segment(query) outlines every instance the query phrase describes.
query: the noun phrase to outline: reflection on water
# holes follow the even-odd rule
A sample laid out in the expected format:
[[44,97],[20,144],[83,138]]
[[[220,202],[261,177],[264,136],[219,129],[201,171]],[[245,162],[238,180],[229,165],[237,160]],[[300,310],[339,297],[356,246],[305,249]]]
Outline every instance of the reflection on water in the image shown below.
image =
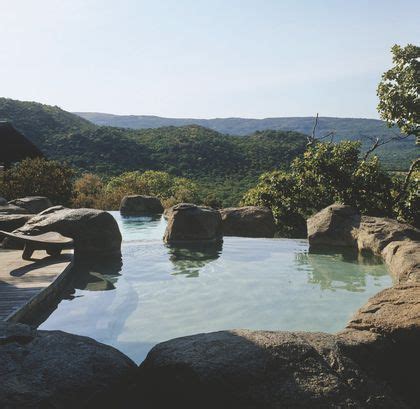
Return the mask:
[[321,253],[309,252],[307,240],[275,239],[261,239],[226,237],[222,246],[166,246],[162,240],[166,224],[165,219],[123,218],[113,212],[123,234],[122,261],[81,266],[76,281],[74,298],[61,301],[56,311],[42,324],[41,329],[58,329],[92,337],[99,341],[116,347],[138,362],[142,361],[152,346],[159,342],[184,335],[235,328],[278,330],[299,330],[335,332],[343,328],[354,312],[379,290],[391,285],[392,281],[385,266],[372,257],[364,257],[357,254],[330,249]]
[[105,291],[114,289],[122,268],[122,257],[111,258],[88,260],[78,260],[73,269],[73,280],[72,285],[74,289],[94,291]]
[[296,260],[299,265],[310,266],[310,271],[308,271],[308,282],[319,285],[322,290],[343,290],[357,292],[361,292],[365,291],[367,283],[366,276],[377,277],[382,277],[388,275],[388,271],[385,269],[381,258],[372,254],[363,254],[354,249],[341,248],[330,248],[319,249],[302,252],[296,254]]
[[212,243],[200,243],[178,244],[167,244],[169,259],[173,264],[173,270],[172,274],[176,275],[181,274],[187,277],[198,277],[201,269],[208,263],[219,258],[222,251],[223,242],[216,242]]

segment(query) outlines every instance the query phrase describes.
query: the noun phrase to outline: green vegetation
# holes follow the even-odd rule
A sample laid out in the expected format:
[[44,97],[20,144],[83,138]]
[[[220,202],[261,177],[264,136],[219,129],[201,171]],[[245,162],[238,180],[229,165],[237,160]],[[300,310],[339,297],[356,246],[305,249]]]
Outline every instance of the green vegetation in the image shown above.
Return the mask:
[[278,171],[263,174],[260,178],[259,184],[246,193],[243,199],[243,205],[257,205],[270,207],[273,212],[278,223],[281,235],[306,237],[306,220],[309,216],[335,202],[351,205],[363,214],[375,216],[386,216],[395,217],[411,223],[415,223],[417,209],[415,208],[416,194],[414,184],[410,185],[410,193],[408,199],[402,202],[396,202],[395,199],[401,187],[401,179],[391,179],[389,174],[381,169],[378,157],[373,157],[367,160],[360,160],[360,143],[347,141],[336,144],[322,143],[318,142],[307,149],[303,156],[296,158],[292,163],[290,172]]
[[420,137],[420,47],[410,44],[406,46],[402,47],[395,44],[392,48],[394,67],[384,73],[377,91],[380,101],[378,107],[381,117],[387,122],[389,126],[398,126],[404,134]]
[[[270,129],[284,131],[293,131],[304,134],[311,134],[315,117],[291,117],[258,119],[240,118],[194,119],[166,118],[151,116],[124,116],[96,113],[77,113],[82,117],[98,125],[115,126],[136,129],[154,128],[174,126],[199,125],[214,130],[223,134],[246,136],[258,131]],[[382,139],[387,139],[399,134],[397,128],[389,129],[384,121],[374,119],[319,117],[318,132],[324,134],[331,131],[335,132],[334,141],[350,140],[362,142],[362,152],[372,145],[371,139],[378,137]],[[376,152],[385,168],[392,170],[407,170],[411,160],[417,157],[412,137],[407,140],[396,140],[378,148]]]
[[3,176],[0,180],[0,195],[10,200],[19,197],[35,195],[45,196],[49,198],[53,204],[58,204],[69,205],[72,196],[74,173],[71,168],[56,161],[51,161],[41,158],[36,158],[32,159],[25,159],[4,172]]
[[[246,193],[243,199],[243,204],[268,206],[272,209],[283,235],[306,235],[305,219],[314,213],[334,202],[338,202],[350,205],[357,209],[363,214],[394,217],[418,226],[420,221],[419,212],[420,207],[419,180],[415,167],[419,163],[419,159],[414,160],[404,178],[399,175],[392,177],[381,168],[378,157],[369,155],[379,146],[386,146],[391,139],[382,139],[376,136],[374,145],[365,155],[361,155],[359,142],[321,143],[315,137],[309,140],[307,149],[302,157],[298,157],[293,161],[289,172],[277,171],[263,174],[258,185]],[[420,136],[420,48],[412,45],[403,48],[397,45],[392,48],[394,67],[384,74],[378,88],[379,103],[378,110],[390,127],[396,125],[407,135]],[[417,152],[413,144],[413,152]]]

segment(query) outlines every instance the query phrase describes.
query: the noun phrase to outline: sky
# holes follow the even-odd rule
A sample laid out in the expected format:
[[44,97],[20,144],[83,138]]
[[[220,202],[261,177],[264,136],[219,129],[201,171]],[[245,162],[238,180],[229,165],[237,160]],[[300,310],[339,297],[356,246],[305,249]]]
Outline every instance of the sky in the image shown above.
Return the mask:
[[0,96],[57,105],[67,110],[175,117],[211,118],[216,117],[244,117],[311,116],[317,113],[323,116],[378,118],[376,88],[382,74],[392,63],[390,49],[393,44],[420,43],[420,1],[409,0],[186,0],[0,0]]

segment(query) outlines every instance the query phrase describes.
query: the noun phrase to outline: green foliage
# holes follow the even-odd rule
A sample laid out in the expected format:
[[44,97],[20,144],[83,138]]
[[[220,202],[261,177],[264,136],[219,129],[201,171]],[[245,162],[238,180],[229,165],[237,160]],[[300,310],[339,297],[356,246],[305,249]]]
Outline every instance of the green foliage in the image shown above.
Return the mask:
[[192,181],[185,178],[172,176],[165,172],[159,171],[148,171],[144,172],[134,171],[124,173],[109,180],[103,191],[102,206],[107,209],[118,209],[121,200],[125,195],[138,194],[150,195],[159,197],[166,207],[181,202],[197,202],[199,199],[197,185]]
[[263,205],[271,208],[278,222],[280,231],[284,235],[306,236],[306,218],[317,211],[335,202],[347,204],[357,208],[361,213],[381,216],[393,214],[392,181],[388,174],[381,170],[378,159],[374,157],[366,161],[360,161],[360,143],[347,141],[336,144],[318,143],[308,148],[303,156],[296,158],[292,163],[290,172],[276,171],[262,175],[258,185],[246,193],[243,199],[243,205]]
[[403,133],[420,137],[420,47],[410,44],[404,47],[398,45],[394,45],[391,50],[393,54],[393,60],[394,66],[383,74],[382,80],[378,86],[377,93],[380,100],[378,110],[382,118],[391,126],[395,125],[399,127]]
[[[193,124],[208,128],[223,134],[246,136],[256,132],[265,130],[288,131],[292,130],[304,134],[311,134],[315,117],[291,117],[258,119],[242,118],[190,119],[174,118],[165,118],[154,116],[117,115],[98,113],[77,113],[82,117],[98,125],[102,125],[135,129],[161,128],[171,126],[185,126]],[[388,139],[398,133],[398,129],[389,129],[384,121],[374,119],[358,118],[345,118],[319,117],[317,129],[320,135],[335,131],[334,141],[338,142],[343,140],[362,141],[362,152],[370,147],[372,138]],[[414,137],[407,140],[395,140],[379,148],[375,151],[385,168],[393,170],[406,170],[411,160],[416,157],[416,150],[412,143]]]
[[1,190],[0,195],[10,200],[19,197],[35,195],[45,196],[49,198],[53,204],[59,204],[68,205],[72,196],[72,192],[74,172],[71,168],[56,161],[51,161],[41,158],[36,158],[32,159],[26,159],[4,172],[3,179],[0,185]]
[[104,208],[103,197],[104,184],[101,178],[95,174],[89,173],[84,174],[74,182],[73,191],[72,206],[76,208],[86,207],[89,208]]

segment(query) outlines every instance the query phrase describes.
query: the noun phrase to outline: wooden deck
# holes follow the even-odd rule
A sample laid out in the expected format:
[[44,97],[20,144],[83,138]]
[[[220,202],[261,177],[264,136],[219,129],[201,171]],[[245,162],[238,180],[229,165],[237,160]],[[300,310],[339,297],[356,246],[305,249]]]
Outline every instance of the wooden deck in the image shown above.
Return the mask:
[[47,291],[45,291],[63,272],[69,268],[72,261],[72,253],[68,251],[59,257],[55,258],[48,257],[45,251],[35,251],[31,260],[22,260],[22,250],[6,250],[0,249],[0,320],[6,320],[11,317],[29,303],[34,303],[38,297]]

